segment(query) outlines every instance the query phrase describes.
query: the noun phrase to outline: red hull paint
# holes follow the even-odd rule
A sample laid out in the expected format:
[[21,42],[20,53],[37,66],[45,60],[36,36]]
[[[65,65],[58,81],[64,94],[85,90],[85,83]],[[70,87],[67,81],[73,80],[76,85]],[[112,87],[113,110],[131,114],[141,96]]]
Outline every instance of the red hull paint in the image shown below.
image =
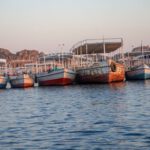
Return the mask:
[[61,79],[56,79],[44,81],[39,82],[39,85],[42,86],[56,85],[67,85],[72,84],[73,81],[71,79],[67,78],[59,78]]

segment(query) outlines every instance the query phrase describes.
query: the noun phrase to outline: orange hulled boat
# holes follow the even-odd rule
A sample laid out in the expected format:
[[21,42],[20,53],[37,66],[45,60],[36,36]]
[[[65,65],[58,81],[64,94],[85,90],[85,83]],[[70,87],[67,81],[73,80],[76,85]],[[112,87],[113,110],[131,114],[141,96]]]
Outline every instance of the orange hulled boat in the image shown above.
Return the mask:
[[14,76],[9,76],[9,80],[12,88],[22,88],[33,87],[34,85],[34,80],[27,74],[20,74],[22,75]]
[[113,61],[105,61],[97,63],[96,63],[90,66],[84,68],[78,69],[77,68],[77,72],[76,81],[80,83],[106,83],[117,82],[124,81],[125,75],[125,70],[123,65],[118,63],[116,63]]
[[[123,54],[121,53],[123,42],[124,41],[120,38],[115,38],[111,39],[97,39],[85,40],[78,43],[72,47],[72,52],[74,55],[76,71],[77,75],[75,80],[79,83],[107,83],[124,81],[125,77],[125,69],[123,64],[118,62],[124,62],[123,61]],[[121,59],[115,59],[120,61],[116,62],[114,58],[117,57]],[[121,50],[117,54],[118,51],[116,50]]]

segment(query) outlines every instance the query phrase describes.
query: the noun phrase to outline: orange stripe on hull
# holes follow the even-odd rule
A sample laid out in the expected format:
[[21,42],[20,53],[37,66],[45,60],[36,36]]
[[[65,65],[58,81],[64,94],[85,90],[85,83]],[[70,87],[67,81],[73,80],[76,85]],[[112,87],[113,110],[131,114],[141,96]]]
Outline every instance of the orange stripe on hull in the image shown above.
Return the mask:
[[[98,67],[88,68],[85,70],[89,70],[90,74],[85,72],[84,73],[84,68],[81,74],[80,71],[77,75],[76,80],[80,83],[106,83],[117,82],[124,81],[125,77],[125,73],[124,66],[120,64],[116,64],[116,69],[113,73],[113,71],[108,71],[107,73],[99,72],[101,73],[97,72],[94,74],[90,73],[92,72],[90,71],[95,69],[95,71]],[[107,67],[102,67],[105,68]]]
[[26,83],[22,84],[12,85],[12,88],[24,88],[33,87],[35,85],[32,83]]
[[124,81],[125,77],[125,73],[124,72],[120,73],[114,72],[110,72],[109,75],[109,80],[107,81],[111,82],[115,82]]

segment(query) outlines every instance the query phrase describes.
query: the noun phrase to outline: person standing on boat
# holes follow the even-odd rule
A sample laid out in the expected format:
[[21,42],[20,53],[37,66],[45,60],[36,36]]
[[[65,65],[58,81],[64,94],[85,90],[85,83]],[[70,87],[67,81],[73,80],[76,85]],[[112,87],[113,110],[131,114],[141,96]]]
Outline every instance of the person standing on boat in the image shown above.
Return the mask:
[[48,73],[52,71],[51,65],[50,64],[47,71]]

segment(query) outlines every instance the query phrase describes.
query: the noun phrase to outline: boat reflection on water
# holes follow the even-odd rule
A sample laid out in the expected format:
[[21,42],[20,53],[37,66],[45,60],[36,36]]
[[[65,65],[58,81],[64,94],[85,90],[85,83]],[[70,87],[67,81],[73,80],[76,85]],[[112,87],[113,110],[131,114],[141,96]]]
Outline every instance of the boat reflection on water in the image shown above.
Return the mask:
[[127,84],[126,82],[113,82],[109,84],[108,84],[111,89],[120,89],[124,88]]

